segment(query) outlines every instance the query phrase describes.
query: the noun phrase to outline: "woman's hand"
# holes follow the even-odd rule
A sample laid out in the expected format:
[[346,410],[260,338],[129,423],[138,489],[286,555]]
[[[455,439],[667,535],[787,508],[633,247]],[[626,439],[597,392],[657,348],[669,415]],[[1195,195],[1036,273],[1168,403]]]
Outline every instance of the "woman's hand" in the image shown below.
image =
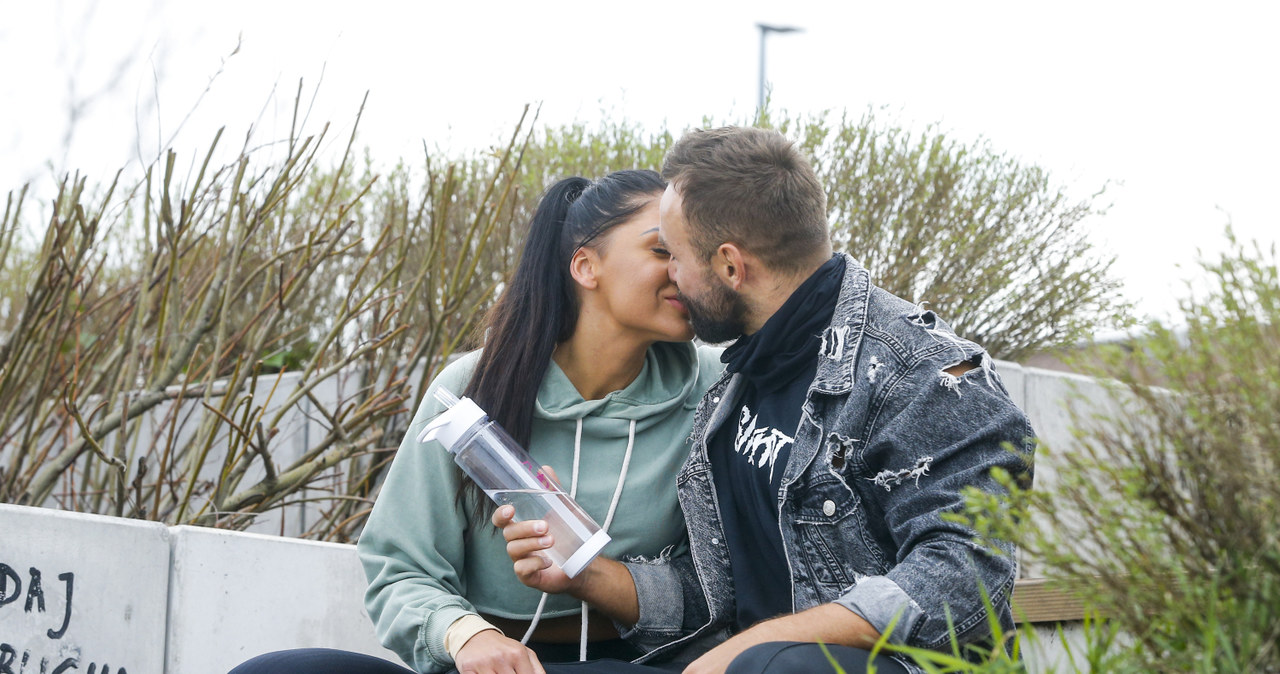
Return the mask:
[[556,594],[572,591],[575,583],[541,551],[551,548],[554,543],[553,536],[547,532],[547,523],[542,520],[511,522],[516,510],[510,505],[498,507],[492,518],[492,523],[503,531],[503,535],[507,542],[507,552],[513,563],[513,569],[518,579],[527,586],[545,592]]
[[455,666],[460,674],[506,674],[512,672],[516,674],[545,674],[545,670],[541,665],[535,653],[516,640],[506,637],[496,630],[487,629],[472,636],[459,650],[455,658]]

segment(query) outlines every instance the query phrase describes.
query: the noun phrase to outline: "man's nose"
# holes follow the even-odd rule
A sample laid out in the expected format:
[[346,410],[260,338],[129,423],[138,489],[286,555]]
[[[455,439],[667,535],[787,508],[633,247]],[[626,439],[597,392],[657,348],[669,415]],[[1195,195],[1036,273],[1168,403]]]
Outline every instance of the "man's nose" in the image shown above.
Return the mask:
[[669,280],[674,284],[679,285],[676,281],[676,271],[675,264],[673,260],[669,260],[667,266],[667,272]]

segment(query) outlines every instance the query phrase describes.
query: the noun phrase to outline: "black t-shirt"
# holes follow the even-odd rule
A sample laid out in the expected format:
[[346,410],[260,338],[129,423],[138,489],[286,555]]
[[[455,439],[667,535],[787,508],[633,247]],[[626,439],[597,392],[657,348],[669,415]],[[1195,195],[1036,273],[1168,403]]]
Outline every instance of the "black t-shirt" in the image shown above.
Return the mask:
[[741,338],[721,356],[730,372],[740,372],[745,380],[736,412],[710,438],[708,452],[736,591],[737,629],[793,610],[789,570],[778,520],[780,484],[801,418],[805,396],[816,372],[823,329],[830,323],[845,268],[844,256],[835,256],[804,282],[758,332]]

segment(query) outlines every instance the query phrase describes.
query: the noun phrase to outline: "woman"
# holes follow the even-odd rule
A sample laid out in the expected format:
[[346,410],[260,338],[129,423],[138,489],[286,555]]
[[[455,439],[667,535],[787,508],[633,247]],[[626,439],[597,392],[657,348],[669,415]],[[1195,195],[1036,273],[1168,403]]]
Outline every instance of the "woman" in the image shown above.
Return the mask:
[[[631,170],[615,172],[594,183],[582,178],[563,179],[543,195],[515,274],[490,314],[484,347],[448,365],[432,383],[398,453],[359,542],[358,551],[370,582],[365,601],[380,640],[418,672],[538,671],[537,662],[609,657],[627,660],[639,655],[619,639],[612,623],[568,596],[543,596],[516,580],[502,537],[489,522],[493,507],[453,464],[450,455],[435,442],[416,442],[420,429],[443,409],[431,392],[439,386],[474,399],[542,464],[551,466],[585,510],[607,530],[613,540],[602,553],[613,557],[656,556],[682,553],[688,546],[673,481],[687,453],[686,441],[697,401],[721,371],[717,350],[693,347],[688,317],[667,274],[668,254],[657,241],[657,206],[665,184],[655,172]],[[307,663],[295,671],[391,672],[404,670],[366,656],[316,650],[261,656],[234,672],[289,671],[281,659]]]

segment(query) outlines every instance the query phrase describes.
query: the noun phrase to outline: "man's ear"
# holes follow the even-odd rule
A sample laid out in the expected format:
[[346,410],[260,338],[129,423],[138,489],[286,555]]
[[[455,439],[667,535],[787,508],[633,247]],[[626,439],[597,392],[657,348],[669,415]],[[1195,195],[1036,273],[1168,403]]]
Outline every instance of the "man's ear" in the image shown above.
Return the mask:
[[595,250],[588,248],[578,248],[570,259],[570,273],[573,279],[582,287],[589,290],[597,289],[598,283],[596,272],[598,267],[599,257]]
[[716,250],[712,257],[711,264],[713,269],[717,276],[733,290],[740,290],[747,278],[747,257],[739,247],[732,243],[722,243]]

